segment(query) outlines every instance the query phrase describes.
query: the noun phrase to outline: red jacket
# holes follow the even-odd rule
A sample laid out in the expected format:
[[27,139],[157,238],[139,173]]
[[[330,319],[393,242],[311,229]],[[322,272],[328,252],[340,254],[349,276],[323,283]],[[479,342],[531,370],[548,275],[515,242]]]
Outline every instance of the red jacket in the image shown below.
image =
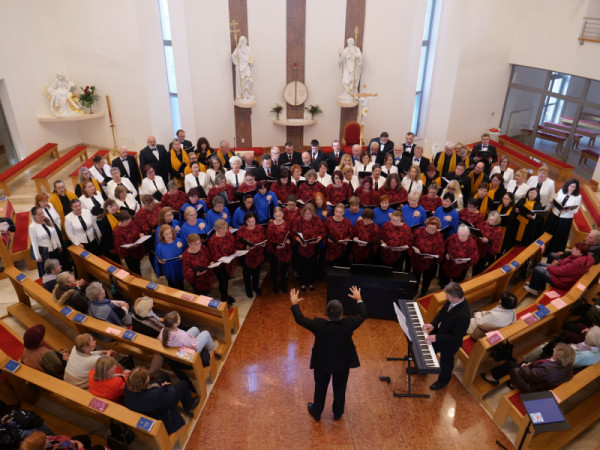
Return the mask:
[[579,279],[583,275],[588,272],[589,268],[594,264],[593,256],[589,255],[576,257],[571,255],[559,261],[558,265],[552,266],[548,266],[547,269],[551,278],[553,286],[559,289],[570,289]]

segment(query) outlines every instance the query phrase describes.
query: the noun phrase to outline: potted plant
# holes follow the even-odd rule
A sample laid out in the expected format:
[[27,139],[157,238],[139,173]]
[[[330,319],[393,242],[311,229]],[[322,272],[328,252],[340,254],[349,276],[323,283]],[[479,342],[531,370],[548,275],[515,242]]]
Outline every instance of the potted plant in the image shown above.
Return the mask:
[[276,120],[280,120],[279,119],[280,114],[284,107],[277,103],[272,109],[270,112],[275,112],[276,114]]
[[88,86],[80,89],[84,92],[79,95],[79,100],[80,104],[84,107],[89,108],[89,113],[92,114],[92,107],[94,103],[98,100],[99,96],[95,92],[95,86]]
[[309,106],[305,108],[311,115],[311,119],[314,119],[315,114],[323,113],[322,112],[322,111],[319,106],[320,105],[309,105]]

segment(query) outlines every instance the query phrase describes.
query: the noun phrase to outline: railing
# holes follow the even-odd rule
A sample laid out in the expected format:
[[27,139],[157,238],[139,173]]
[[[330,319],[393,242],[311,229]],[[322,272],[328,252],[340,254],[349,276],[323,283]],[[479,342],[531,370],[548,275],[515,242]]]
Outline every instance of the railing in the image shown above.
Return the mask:
[[584,41],[591,42],[595,42],[600,43],[600,18],[583,17],[583,23],[582,30],[579,37],[580,45],[583,45]]

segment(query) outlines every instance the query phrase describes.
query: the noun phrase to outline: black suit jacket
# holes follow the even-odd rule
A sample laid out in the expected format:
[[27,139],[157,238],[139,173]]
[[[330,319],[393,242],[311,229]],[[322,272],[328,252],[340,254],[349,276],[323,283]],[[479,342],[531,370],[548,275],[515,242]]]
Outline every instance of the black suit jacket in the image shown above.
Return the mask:
[[[266,180],[267,179],[267,175],[265,169],[261,166],[254,170],[255,178],[256,181]],[[278,166],[272,165],[271,170],[271,178],[278,178],[280,174],[280,169]]]
[[[477,161],[476,158],[481,157],[481,160],[485,163],[486,167],[486,173],[489,173],[490,169],[490,166],[498,161],[497,152],[496,148],[492,145],[488,145],[487,152],[480,153],[482,147],[481,143],[479,144],[475,144],[472,151],[470,155],[471,161]],[[487,158],[491,157],[491,161]]]
[[321,161],[325,161],[327,160],[327,156],[323,151],[319,150],[318,151],[315,161],[313,161],[312,156],[312,148],[309,152],[311,156],[311,162],[315,169],[315,171],[318,166],[318,165]]
[[158,161],[148,146],[141,150],[139,155],[140,167],[142,171],[146,164],[149,164],[153,166],[156,174],[160,176],[166,184],[169,179],[170,155],[163,145],[156,145],[159,153],[159,157]]
[[296,164],[300,165],[302,164],[301,153],[299,152],[294,151],[291,160],[290,159],[287,153],[281,153],[279,157],[278,164],[280,167],[284,164],[290,163],[290,161],[292,165]]
[[[191,150],[192,152],[192,147],[194,147],[191,141],[185,140],[184,140],[182,144],[182,149],[184,149],[188,154]],[[172,148],[172,141],[169,145],[169,152]]]
[[[384,154],[389,152],[393,152],[394,146],[394,142],[390,140],[388,140],[388,141],[384,146],[384,147],[382,152],[381,147],[378,148],[378,153],[382,153]],[[381,144],[379,136],[378,138],[373,138],[369,143],[368,149],[371,145],[375,141],[380,147]]]
[[436,340],[437,346],[442,347],[450,351],[458,351],[469,326],[470,318],[469,306],[466,300],[464,300],[456,305],[449,311],[448,310],[451,304],[448,300],[430,324],[434,326],[434,330],[430,333],[436,335]]
[[[400,167],[403,173],[408,173],[409,169],[413,164],[414,155],[410,155],[409,153],[403,153],[403,156],[401,160]],[[427,169],[430,164],[430,160],[425,157],[421,157],[419,164],[419,166],[421,173],[426,173]]]
[[410,145],[412,146],[407,146],[406,142],[402,144],[403,148],[403,153],[407,153],[411,155],[409,156],[413,156],[414,154],[414,150],[416,146],[416,144],[414,143]]
[[344,152],[340,150],[339,155],[336,159],[335,152],[330,153],[327,157],[328,169],[328,173],[331,175],[333,172],[339,165],[341,158],[344,154]]
[[315,339],[311,359],[310,368],[319,370],[328,373],[344,372],[346,369],[359,367],[360,363],[352,337],[353,332],[362,324],[367,317],[367,309],[364,302],[358,302],[359,314],[352,316],[347,316],[338,321],[332,321],[322,318],[309,319],[304,316],[297,304],[291,307],[295,322],[315,334]]
[[121,177],[128,177],[136,188],[141,184],[142,180],[141,174],[136,160],[134,156],[128,154],[127,160],[130,170],[130,174],[129,176],[120,157],[115,157],[111,163],[112,167],[116,167],[119,168]]

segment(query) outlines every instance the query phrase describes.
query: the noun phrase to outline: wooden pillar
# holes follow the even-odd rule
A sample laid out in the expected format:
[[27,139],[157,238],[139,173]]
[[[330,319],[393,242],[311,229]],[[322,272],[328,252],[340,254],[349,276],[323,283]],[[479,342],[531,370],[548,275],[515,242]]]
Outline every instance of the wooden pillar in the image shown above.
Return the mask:
[[[305,82],[305,34],[306,12],[306,0],[287,0],[286,7],[286,84],[295,80]],[[294,148],[301,151],[303,147],[304,127],[291,127],[287,126],[286,139],[294,144]],[[296,106],[286,104],[286,115],[287,119],[304,117],[304,104]]]
[[[243,108],[233,105],[234,109],[235,123],[235,135],[236,139],[235,146],[239,148],[252,147],[252,135],[251,122],[252,108]],[[237,23],[236,28],[240,30],[237,34],[237,37],[244,36],[248,37],[248,44],[252,46],[248,31],[247,4],[247,0],[229,0],[229,22],[236,21]],[[232,93],[233,91],[232,100],[235,99],[236,73],[235,66],[232,65]],[[234,33],[230,33],[231,49],[232,54],[236,46]]]
[[[365,17],[366,0],[347,0],[346,15],[345,38],[344,36],[343,48],[345,48],[347,44],[347,39],[351,37],[355,38],[355,28],[358,27],[358,35],[354,43],[363,51],[363,41]],[[351,108],[341,108],[339,139],[342,140],[345,125],[349,122],[357,120],[358,112],[358,105]]]

